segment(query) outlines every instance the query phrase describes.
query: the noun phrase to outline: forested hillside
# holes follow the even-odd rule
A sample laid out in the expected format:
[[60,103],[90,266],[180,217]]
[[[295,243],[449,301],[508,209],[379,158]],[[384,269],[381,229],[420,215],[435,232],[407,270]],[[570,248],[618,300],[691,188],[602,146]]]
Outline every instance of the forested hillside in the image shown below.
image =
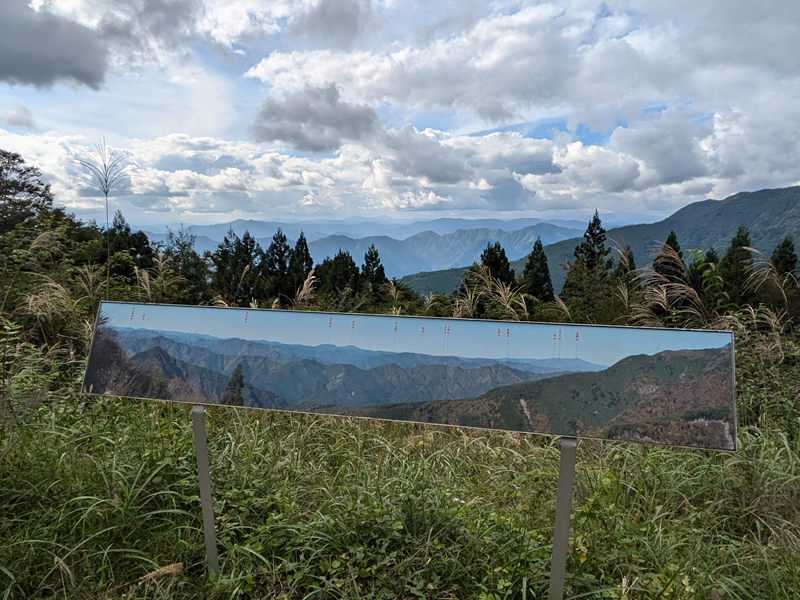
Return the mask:
[[[619,246],[630,245],[637,265],[643,266],[652,261],[671,231],[675,232],[682,248],[686,250],[698,250],[704,252],[712,248],[720,255],[725,252],[727,245],[736,233],[739,226],[746,225],[750,233],[752,247],[769,254],[787,235],[800,240],[800,186],[739,193],[720,201],[708,200],[690,204],[664,220],[651,224],[631,225],[609,229],[607,233],[609,243]],[[404,277],[403,281],[416,290],[426,294],[429,290],[449,293],[461,284],[457,276],[458,268],[415,274]],[[555,289],[560,290],[566,278],[566,270],[561,266],[574,259],[572,251],[581,238],[576,238],[545,245],[544,250],[548,260]],[[511,261],[511,267],[520,273],[528,256]]]

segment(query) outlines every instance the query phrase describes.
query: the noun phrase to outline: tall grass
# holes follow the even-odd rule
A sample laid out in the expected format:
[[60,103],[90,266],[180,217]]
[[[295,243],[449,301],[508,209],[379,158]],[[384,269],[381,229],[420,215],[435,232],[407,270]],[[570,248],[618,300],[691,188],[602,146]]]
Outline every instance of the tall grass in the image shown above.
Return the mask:
[[[546,598],[558,459],[557,444],[547,438],[310,415],[210,408],[208,426],[222,575],[216,582],[204,577],[200,511],[188,406],[110,399],[93,400],[63,394],[45,406],[22,415],[17,427],[5,429],[0,448],[0,598],[520,598],[525,577],[528,598]],[[601,598],[792,598],[800,588],[800,471],[797,451],[783,435],[764,436],[756,429],[742,433],[740,452],[727,454],[581,441],[570,544],[568,597]]]

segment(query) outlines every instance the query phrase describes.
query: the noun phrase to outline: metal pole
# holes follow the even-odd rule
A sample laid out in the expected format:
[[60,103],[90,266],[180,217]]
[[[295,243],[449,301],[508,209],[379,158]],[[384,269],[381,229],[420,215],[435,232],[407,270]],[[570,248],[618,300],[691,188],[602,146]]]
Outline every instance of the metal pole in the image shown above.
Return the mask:
[[567,559],[573,486],[575,471],[577,438],[562,438],[559,476],[557,496],[552,558],[551,562],[549,600],[563,600],[563,596],[566,573],[566,563]]
[[206,560],[208,568],[215,576],[219,576],[219,566],[215,528],[208,454],[206,438],[204,406],[198,405],[193,405],[192,410],[193,433],[196,451],[203,522],[206,551]]

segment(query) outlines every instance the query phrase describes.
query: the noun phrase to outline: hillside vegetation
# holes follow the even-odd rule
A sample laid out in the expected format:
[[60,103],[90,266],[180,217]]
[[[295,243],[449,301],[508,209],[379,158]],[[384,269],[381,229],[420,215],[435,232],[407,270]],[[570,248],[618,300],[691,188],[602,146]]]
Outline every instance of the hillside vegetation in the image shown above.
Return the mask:
[[[741,224],[750,229],[752,246],[764,252],[771,252],[786,235],[800,240],[800,186],[739,193],[720,201],[708,200],[690,204],[662,221],[650,224],[631,225],[609,229],[608,234],[609,241],[620,246],[629,244],[638,265],[650,263],[671,232],[675,232],[683,248],[704,251],[713,248],[721,255]],[[408,275],[402,278],[412,289],[424,294],[431,291],[448,294],[458,289],[470,261],[464,261],[464,267]],[[580,238],[573,238],[549,244],[544,244],[555,290],[560,292],[566,277],[566,270],[560,266],[574,260],[573,251]],[[522,272],[527,256],[511,260],[511,266],[518,273]]]
[[[531,265],[521,290],[500,247],[489,246],[456,295],[421,297],[381,273],[378,254],[369,252],[360,268],[348,253],[310,266],[302,244],[290,249],[278,234],[265,251],[250,238],[231,237],[209,257],[194,252],[191,236],[178,231],[168,244],[155,247],[118,217],[108,231],[55,209],[51,192],[17,155],[5,153],[0,192],[0,290],[0,598],[93,599],[172,598],[393,599],[522,599],[547,597],[559,442],[540,436],[215,406],[208,409],[208,435],[222,573],[218,579],[207,577],[189,406],[78,393],[94,319],[101,299],[331,310],[699,328],[732,329],[735,335],[738,452],[694,451],[588,440],[580,441],[567,570],[567,597],[710,600],[796,598],[800,580],[800,359],[796,325],[800,313],[794,246],[784,238],[763,257],[752,253],[747,230],[740,227],[718,255],[692,256],[667,243],[650,269],[626,269],[625,254],[610,254],[599,218],[588,225],[561,293],[550,300],[541,261]],[[714,420],[715,414],[690,414],[678,403],[674,410],[692,420]],[[515,412],[516,418],[538,418],[533,405]],[[498,394],[498,415],[509,420]]]

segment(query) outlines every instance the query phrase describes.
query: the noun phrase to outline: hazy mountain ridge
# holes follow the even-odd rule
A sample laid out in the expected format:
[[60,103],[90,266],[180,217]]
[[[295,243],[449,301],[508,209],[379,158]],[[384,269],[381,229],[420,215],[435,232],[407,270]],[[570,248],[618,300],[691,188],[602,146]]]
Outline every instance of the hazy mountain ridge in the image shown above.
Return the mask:
[[489,242],[498,242],[505,248],[508,258],[513,259],[525,256],[530,252],[537,237],[541,237],[544,244],[551,244],[560,240],[569,239],[580,233],[578,229],[568,229],[545,223],[513,231],[479,228],[465,230],[460,229],[452,233],[441,235],[431,231],[424,231],[400,241],[387,236],[369,236],[356,239],[340,235],[326,237],[309,243],[310,252],[317,262],[328,256],[334,256],[340,249],[349,252],[358,262],[373,243],[378,250],[388,277],[401,277],[415,272],[445,269],[471,263],[478,259]]
[[672,445],[695,445],[732,449],[734,444],[732,434],[735,424],[732,406],[731,347],[727,346],[720,349],[667,351],[651,356],[641,355],[627,357],[604,371],[593,373],[574,373],[492,389],[479,397],[465,400],[369,406],[353,411],[352,415],[468,426],[488,427],[569,435],[583,435],[613,439],[659,440]]
[[[160,347],[153,347],[143,352],[133,355],[130,360],[133,366],[147,372],[156,377],[161,376],[169,383],[171,392],[177,395],[181,387],[200,398],[221,398],[231,375],[222,373],[177,359]],[[271,390],[256,387],[246,380],[242,393],[245,406],[264,408],[284,408],[287,402]]]
[[407,400],[437,400],[445,398],[466,398],[484,393],[495,387],[540,379],[542,375],[514,369],[505,365],[495,364],[469,369],[438,364],[419,364],[406,368],[393,364],[384,364],[368,369],[360,369],[352,365],[339,363],[323,364],[317,360],[303,359],[279,363],[262,356],[218,354],[207,348],[195,347],[159,335],[146,340],[110,330],[102,333],[107,345],[114,344],[119,348],[115,353],[125,355],[125,367],[147,376],[132,395],[145,395],[155,379],[162,378],[169,383],[174,397],[178,395],[179,382],[184,381],[186,390],[182,395],[215,398],[220,397],[231,374],[239,363],[242,367],[247,396],[254,406],[277,407],[306,402],[354,407],[385,402],[397,402]]
[[[240,236],[247,230],[255,238],[270,239],[279,227],[289,239],[296,240],[302,230],[308,241],[314,241],[328,236],[341,235],[356,239],[366,236],[387,236],[397,240],[403,240],[423,232],[432,232],[442,236],[453,233],[460,229],[500,229],[510,232],[541,224],[548,224],[562,228],[580,230],[584,225],[581,220],[530,218],[502,219],[492,218],[480,218],[476,219],[447,217],[430,220],[399,221],[393,219],[371,220],[355,217],[342,220],[327,220],[304,222],[274,221],[263,221],[248,219],[239,219],[224,223],[204,225],[187,225],[196,236],[220,242],[231,228]],[[152,227],[142,226],[146,233],[160,240],[164,237],[164,232],[153,232]]]
[[[388,277],[400,277],[421,271],[439,270],[469,264],[478,259],[489,242],[500,242],[511,260],[528,255],[537,237],[541,237],[544,244],[550,244],[579,235],[582,230],[558,226],[544,221],[518,228],[510,221],[510,229],[479,227],[449,231],[447,227],[441,227],[446,233],[427,230],[413,233],[406,237],[373,234],[375,224],[365,223],[357,233],[335,233],[317,236],[306,234],[310,253],[316,263],[333,256],[341,249],[350,253],[359,265],[369,247],[374,244],[378,250]],[[271,244],[273,235],[280,224],[276,223],[251,221],[237,221],[235,230],[240,237],[247,229],[264,250]],[[196,236],[195,247],[198,252],[214,252],[228,230],[221,231],[221,226],[192,227]],[[299,234],[299,229],[282,229],[292,245]],[[153,241],[164,242],[167,238],[165,233],[147,233]],[[452,219],[458,222],[472,223],[465,219]],[[542,221],[537,219],[524,219],[523,222]],[[498,220],[485,220],[492,223]]]
[[[706,250],[713,246],[722,257],[739,225],[745,225],[750,229],[752,246],[769,255],[785,235],[792,235],[796,241],[800,240],[800,186],[738,193],[721,200],[707,200],[689,204],[665,219],[656,223],[624,226],[607,230],[608,245],[625,243],[631,246],[637,266],[641,267],[650,262],[671,231],[675,231],[685,259],[689,258],[688,249]],[[402,280],[421,294],[436,291],[448,294],[458,288],[463,278],[463,272],[471,263],[465,262],[464,267],[409,275]],[[555,291],[561,291],[567,272],[560,266],[573,259],[574,248],[583,238],[577,237],[544,246]],[[527,260],[527,256],[511,261],[511,266],[520,276]]]
[[396,364],[403,368],[410,368],[420,364],[458,367],[467,370],[499,364],[518,370],[540,374],[554,374],[577,371],[598,371],[607,367],[576,358],[516,359],[510,358],[488,359],[404,352],[373,351],[361,349],[354,346],[337,346],[329,344],[310,346],[233,338],[216,338],[211,336],[141,329],[117,328],[115,332],[126,348],[139,352],[156,345],[160,346],[179,358],[191,361],[183,353],[196,354],[200,348],[210,349],[217,354],[232,357],[243,356],[262,357],[276,363],[287,363],[305,359],[315,360],[323,364],[350,364],[364,370],[387,364]]
[[[142,352],[132,354],[121,347],[113,330],[98,328],[92,349],[91,368],[87,369],[84,384],[84,392],[140,398],[172,399],[185,402],[218,404],[231,375],[180,360],[158,346],[148,348]],[[242,391],[245,405],[263,408],[283,408],[287,403],[269,390],[258,389],[246,383]]]

